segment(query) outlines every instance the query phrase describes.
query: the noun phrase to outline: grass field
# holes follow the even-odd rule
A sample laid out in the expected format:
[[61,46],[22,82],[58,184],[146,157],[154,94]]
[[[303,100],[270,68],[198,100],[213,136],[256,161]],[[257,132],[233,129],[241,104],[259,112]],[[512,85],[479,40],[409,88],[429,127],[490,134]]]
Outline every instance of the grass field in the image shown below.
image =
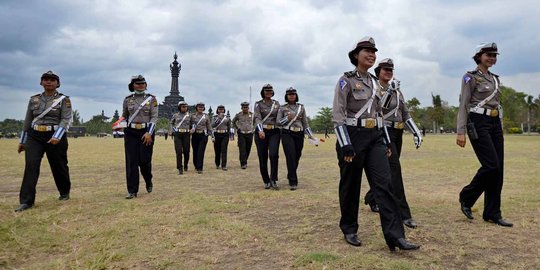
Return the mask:
[[[36,203],[33,209],[19,213],[13,211],[18,205],[18,195],[24,167],[24,156],[16,154],[17,140],[0,140],[0,268],[7,269],[357,269],[540,269],[540,165],[540,136],[505,136],[505,184],[503,190],[503,216],[514,223],[514,228],[503,228],[483,221],[481,217],[483,202],[482,198],[473,209],[476,219],[468,221],[459,210],[458,192],[469,181],[479,165],[469,144],[463,150],[455,145],[455,135],[428,135],[419,151],[414,149],[411,136],[406,135],[402,158],[403,173],[408,200],[414,217],[419,224],[417,229],[406,229],[407,238],[422,245],[420,251],[391,253],[385,245],[378,216],[361,205],[359,234],[364,246],[356,248],[346,244],[339,229],[338,170],[333,137],[318,147],[306,145],[299,169],[299,189],[291,192],[287,187],[285,157],[280,149],[280,184],[282,189],[278,191],[264,190],[259,173],[255,147],[253,147],[247,171],[239,169],[237,142],[229,144],[229,171],[216,170],[213,164],[213,146],[208,143],[204,175],[195,174],[190,160],[190,172],[181,176],[176,174],[172,140],[157,139],[153,158],[154,192],[146,195],[143,181],[138,199],[124,200],[126,193],[123,140],[110,138],[86,138],[70,139],[68,156],[72,182],[71,201],[59,201],[47,160],[43,160]],[[362,197],[367,190],[367,181],[362,180]]]

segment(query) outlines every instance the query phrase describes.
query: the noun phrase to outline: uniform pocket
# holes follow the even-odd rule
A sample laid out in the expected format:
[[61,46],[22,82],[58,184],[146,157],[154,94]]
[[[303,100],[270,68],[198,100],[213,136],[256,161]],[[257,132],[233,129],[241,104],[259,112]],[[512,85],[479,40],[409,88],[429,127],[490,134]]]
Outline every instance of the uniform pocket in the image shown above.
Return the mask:
[[368,92],[362,89],[352,89],[352,94],[354,99],[359,100],[365,100],[369,98]]

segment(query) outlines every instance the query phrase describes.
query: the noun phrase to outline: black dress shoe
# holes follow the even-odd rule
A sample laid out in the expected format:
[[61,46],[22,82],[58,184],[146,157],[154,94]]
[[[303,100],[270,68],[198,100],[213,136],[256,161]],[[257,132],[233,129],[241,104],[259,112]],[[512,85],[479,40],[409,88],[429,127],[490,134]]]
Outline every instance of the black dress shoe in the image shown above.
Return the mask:
[[222,167],[222,168],[223,171],[227,171],[228,170],[227,167]]
[[271,185],[272,188],[276,190],[280,189],[279,188],[279,187],[276,181],[270,181]]
[[188,170],[188,165],[185,165],[183,169],[184,169],[185,172],[189,171]]
[[496,224],[500,226],[509,227],[513,227],[513,223],[511,223],[501,218],[499,219],[483,219],[487,222],[491,222]]
[[222,168],[218,165],[216,165],[216,169],[220,169]]
[[247,167],[247,165],[241,165],[241,169],[246,169]]
[[370,210],[373,212],[378,213],[380,211],[378,205],[375,203],[369,203]]
[[14,210],[16,211],[14,212],[19,212],[32,208],[33,205],[27,204],[20,204],[20,206]]
[[293,190],[297,190],[298,186],[297,188],[297,185],[291,185],[290,188],[290,190],[295,191]]
[[395,251],[396,249],[396,247],[402,250],[416,250],[420,248],[420,245],[417,245],[409,242],[404,238],[400,238],[396,240],[395,240],[391,243],[388,244],[389,248],[391,251]]
[[132,199],[137,197],[137,193],[128,193],[128,195],[124,198],[127,199]]
[[64,194],[66,195],[60,195],[58,199],[59,200],[68,200],[70,199],[70,195],[68,194]]
[[403,220],[403,224],[408,227],[411,228],[415,229],[417,227],[417,223],[411,218]]
[[148,193],[151,193],[153,189],[153,186],[146,186],[146,189]]
[[469,219],[474,219],[474,217],[473,217],[471,208],[464,205],[464,202],[460,201],[461,206],[461,210],[464,215]]
[[270,189],[271,188],[271,184],[272,183],[268,182],[264,184],[265,189]]
[[361,246],[362,244],[360,240],[358,239],[357,234],[345,234],[344,237],[345,241],[349,244],[355,246]]
[[182,169],[178,169],[178,174],[181,175],[183,174],[183,170]]

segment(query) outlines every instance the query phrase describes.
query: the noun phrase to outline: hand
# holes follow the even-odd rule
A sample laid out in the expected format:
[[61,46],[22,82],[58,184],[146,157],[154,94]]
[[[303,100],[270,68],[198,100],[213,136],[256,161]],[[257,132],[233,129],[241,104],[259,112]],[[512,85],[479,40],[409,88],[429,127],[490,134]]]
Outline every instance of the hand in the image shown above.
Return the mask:
[[292,112],[288,112],[288,113],[287,117],[290,122],[294,117],[294,114]]
[[56,138],[52,138],[46,143],[49,143],[53,145],[55,145],[59,143],[60,141],[61,140]]
[[346,145],[341,148],[344,157],[344,161],[349,163],[352,162],[353,159],[355,155],[354,147],[351,145]]
[[25,145],[23,144],[19,144],[18,147],[18,151],[17,149],[18,154],[19,154],[24,151],[25,151]]
[[215,142],[215,138],[213,136],[211,139],[212,142]]
[[388,158],[391,157],[392,153],[391,147],[387,147],[386,152],[386,154]]
[[259,131],[258,133],[259,137],[261,140],[265,139],[265,135],[264,131]]
[[456,144],[463,148],[464,146],[465,148],[466,143],[465,134],[459,134],[457,135]]
[[141,139],[142,140],[144,145],[148,146],[152,144],[153,140],[152,141],[152,137],[149,133],[145,133]]
[[423,140],[420,136],[416,135],[414,135],[413,140],[414,138],[414,142],[416,146],[416,149],[418,149],[421,145],[423,141]]

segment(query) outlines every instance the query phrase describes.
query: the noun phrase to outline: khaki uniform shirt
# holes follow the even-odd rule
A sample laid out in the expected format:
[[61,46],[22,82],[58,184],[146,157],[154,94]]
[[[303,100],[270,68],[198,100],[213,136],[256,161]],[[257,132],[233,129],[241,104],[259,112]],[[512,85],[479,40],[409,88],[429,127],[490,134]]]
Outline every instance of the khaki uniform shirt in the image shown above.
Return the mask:
[[[335,126],[344,125],[346,118],[354,118],[356,113],[368,102],[376,88],[379,87],[378,81],[376,77],[368,73],[363,74],[356,71],[347,72],[342,76],[340,78],[335,88],[335,92],[332,111],[332,120]],[[379,97],[375,94],[370,110],[366,110],[358,119],[375,118],[380,115]],[[376,86],[372,85],[375,80]]]
[[[265,104],[264,99],[257,102],[256,102],[254,110],[254,119],[255,125],[275,125],[275,129],[277,124],[276,122],[278,111],[280,106],[279,102],[273,99],[271,100],[267,103],[266,102]],[[261,121],[269,114],[271,115],[263,122]]]
[[[284,129],[289,125],[289,129],[297,129],[304,130],[310,127],[309,126],[307,120],[306,113],[304,105],[300,104],[301,103],[291,104],[287,103],[287,104],[281,106],[278,112],[278,119]],[[294,122],[290,123],[288,116],[289,112],[293,113],[293,117],[298,114]],[[300,106],[298,106],[301,105],[301,109]]]
[[[57,125],[67,131],[68,130],[72,120],[72,112],[71,101],[67,95],[62,101],[55,106],[45,115],[41,118],[35,121],[34,125],[45,125],[52,126]],[[35,95],[30,98],[23,126],[23,132],[26,132],[32,129],[32,121],[44,111],[50,107],[57,99],[64,95],[56,91],[53,96],[46,96],[45,92]]]
[[[188,132],[191,127],[191,116],[189,112],[184,113],[180,112],[178,112],[174,114],[173,115],[170,121],[171,127],[171,131],[176,132],[178,132],[178,130],[187,130],[182,132]],[[181,124],[180,125],[180,126],[177,125]]]
[[138,113],[134,118],[131,123],[151,123],[156,124],[158,117],[158,105],[156,97],[149,94],[146,93],[142,94],[133,94],[128,96],[124,99],[123,106],[123,111],[122,116],[126,118],[126,122],[130,118],[144,101],[150,96],[152,97],[149,101],[145,103]]
[[232,121],[232,126],[236,129],[238,133],[249,133],[253,132],[253,113],[251,112],[246,113],[240,112],[235,115],[235,116]]
[[[388,108],[381,108],[382,110],[383,116],[388,116],[383,120],[398,122],[403,122],[411,118],[409,111],[406,105],[404,97],[401,91],[399,89],[394,92],[389,103]],[[389,115],[388,114],[393,111],[394,112]],[[393,109],[397,108],[395,111]]]
[[[475,71],[468,72],[463,76],[460,98],[459,110],[457,120],[457,133],[461,135],[466,133],[466,126],[470,109],[474,107],[492,94],[495,90],[495,79],[500,86],[498,75],[489,72],[485,74],[477,68]],[[490,109],[497,109],[500,103],[500,91],[495,96],[484,105],[483,108]]]
[[231,125],[231,119],[224,114],[222,116],[218,115],[214,115],[213,117],[212,126],[216,131],[221,131],[226,130],[224,131],[229,132]]
[[[195,113],[191,115],[191,121],[192,127],[195,126],[195,133],[203,133],[208,134],[212,130],[211,128],[209,116],[205,113],[200,114],[196,113]],[[204,119],[200,119],[204,117]]]

